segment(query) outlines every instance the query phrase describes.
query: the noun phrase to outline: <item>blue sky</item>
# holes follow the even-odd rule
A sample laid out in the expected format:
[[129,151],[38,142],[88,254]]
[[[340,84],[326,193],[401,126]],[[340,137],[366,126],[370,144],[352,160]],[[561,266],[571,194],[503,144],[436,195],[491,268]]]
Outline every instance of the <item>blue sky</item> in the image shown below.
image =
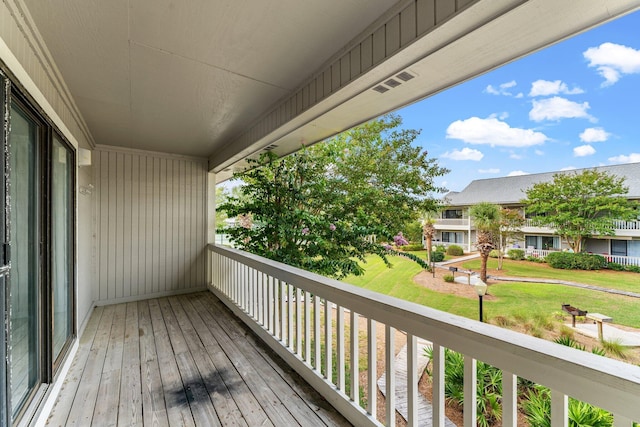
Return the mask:
[[635,13],[606,24],[519,60],[398,111],[406,128],[423,129],[416,142],[452,172],[436,181],[450,190],[459,191],[474,179],[492,178],[517,174],[545,172],[640,161],[640,13]]

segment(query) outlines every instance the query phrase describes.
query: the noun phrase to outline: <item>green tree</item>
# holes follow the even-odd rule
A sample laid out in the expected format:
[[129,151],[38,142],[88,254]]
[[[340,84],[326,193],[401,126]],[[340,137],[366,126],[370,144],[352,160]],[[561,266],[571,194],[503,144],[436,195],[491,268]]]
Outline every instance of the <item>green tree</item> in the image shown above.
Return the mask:
[[582,252],[584,241],[594,235],[615,235],[615,220],[628,220],[635,219],[637,215],[637,204],[626,199],[628,188],[624,184],[624,179],[601,171],[593,170],[585,170],[580,173],[563,173],[555,174],[552,181],[537,183],[525,191],[527,198],[523,201],[528,213],[535,215],[536,221],[541,225],[550,227],[576,252]]
[[420,212],[436,209],[438,202],[433,195],[445,190],[434,185],[433,179],[448,172],[419,148],[411,145],[419,133],[413,130],[397,129],[401,124],[400,117],[385,116],[341,134],[325,143],[316,145],[281,159],[268,153],[250,170],[238,175],[245,183],[242,187],[243,197],[232,197],[219,208],[230,216],[251,215],[252,224],[239,225],[228,231],[235,245],[244,250],[327,276],[341,278],[351,274],[358,275],[364,271],[360,263],[368,253],[378,254],[389,265],[384,248],[367,237],[374,235],[381,239],[390,239],[402,225],[417,220]]
[[481,202],[470,207],[470,215],[474,220],[476,231],[476,245],[481,257],[481,270],[480,277],[483,282],[487,282],[487,262],[489,254],[492,250],[496,248],[499,234],[500,208],[496,205],[488,202]]

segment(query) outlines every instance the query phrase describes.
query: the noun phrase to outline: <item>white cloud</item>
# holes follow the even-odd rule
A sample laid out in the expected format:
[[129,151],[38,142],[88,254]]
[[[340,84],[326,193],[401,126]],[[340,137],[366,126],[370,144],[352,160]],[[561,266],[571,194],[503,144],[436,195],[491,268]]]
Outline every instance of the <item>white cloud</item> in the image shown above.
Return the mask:
[[545,154],[544,151],[537,149],[536,148],[535,153],[536,155],[541,156]]
[[597,142],[604,142],[609,138],[610,134],[600,127],[595,128],[586,128],[579,136],[581,141],[588,143]]
[[[515,87],[517,84],[515,80],[503,83],[495,87],[493,85],[489,85],[485,88],[484,92],[494,95],[514,96],[512,92],[509,91],[509,89]],[[519,93],[516,97],[521,97]]]
[[640,51],[627,46],[606,42],[597,47],[592,47],[583,52],[583,56],[589,61],[589,67],[596,67],[599,74],[606,80],[600,85],[604,87],[612,85],[618,81],[624,74],[631,74],[640,73]]
[[513,128],[508,124],[493,117],[483,119],[476,117],[472,117],[465,120],[457,120],[449,125],[446,132],[446,137],[450,139],[458,139],[470,144],[486,144],[491,146],[520,147],[525,147],[542,144],[549,139],[545,134],[529,129]]
[[640,153],[631,153],[628,155],[622,155],[611,157],[608,158],[609,162],[614,163],[633,163],[640,162]]
[[530,91],[529,96],[533,97],[540,96],[545,96],[561,94],[565,94],[569,95],[580,94],[585,93],[581,88],[577,87],[570,89],[569,88],[566,83],[565,83],[560,80],[551,81],[543,80],[537,80],[532,83],[532,86]]
[[592,146],[587,144],[588,145],[583,145],[576,147],[574,147],[573,152],[574,156],[577,157],[583,157],[592,155],[596,153],[596,151]]
[[578,169],[574,166],[566,166],[568,167],[564,167],[559,170],[561,171],[568,171]]
[[530,173],[519,170],[514,170],[516,171],[512,171],[506,176],[516,176],[527,175]]
[[519,92],[516,96],[515,94],[515,98],[523,98],[524,96],[525,95],[521,92]]
[[456,149],[450,152],[443,153],[441,157],[446,158],[454,160],[467,160],[480,161],[484,156],[484,154],[478,150],[466,147],[461,150]]
[[488,169],[480,169],[479,168],[478,173],[483,174],[496,174],[500,173],[500,169],[496,168],[490,168]]
[[556,121],[565,118],[586,118],[592,121],[596,120],[586,112],[590,107],[588,102],[579,103],[571,101],[565,98],[554,96],[555,97],[539,100],[533,100],[533,107],[529,114],[529,118],[534,121],[538,122],[546,120]]
[[509,157],[510,158],[515,160],[519,160],[523,158],[523,156],[515,153],[511,153]]

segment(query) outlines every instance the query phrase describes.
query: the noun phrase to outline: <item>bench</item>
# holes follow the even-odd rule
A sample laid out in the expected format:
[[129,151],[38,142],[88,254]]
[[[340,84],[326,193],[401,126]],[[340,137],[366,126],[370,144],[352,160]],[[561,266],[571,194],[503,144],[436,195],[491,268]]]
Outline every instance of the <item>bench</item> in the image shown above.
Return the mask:
[[562,304],[562,310],[572,315],[572,327],[576,328],[576,316],[583,316],[587,315],[587,311],[581,310],[572,306],[568,304]]
[[598,313],[590,313],[586,315],[586,319],[592,320],[597,324],[598,332],[598,337],[600,341],[603,341],[603,322],[612,322],[613,319],[611,317]]

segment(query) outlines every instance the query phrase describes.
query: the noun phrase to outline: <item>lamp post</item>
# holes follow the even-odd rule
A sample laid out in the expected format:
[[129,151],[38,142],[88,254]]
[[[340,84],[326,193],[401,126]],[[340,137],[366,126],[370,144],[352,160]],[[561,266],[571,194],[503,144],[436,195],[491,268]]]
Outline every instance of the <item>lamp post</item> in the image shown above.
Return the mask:
[[487,284],[482,281],[482,280],[479,279],[475,282],[474,287],[479,298],[479,318],[480,322],[483,322],[483,297],[486,293],[487,289]]

